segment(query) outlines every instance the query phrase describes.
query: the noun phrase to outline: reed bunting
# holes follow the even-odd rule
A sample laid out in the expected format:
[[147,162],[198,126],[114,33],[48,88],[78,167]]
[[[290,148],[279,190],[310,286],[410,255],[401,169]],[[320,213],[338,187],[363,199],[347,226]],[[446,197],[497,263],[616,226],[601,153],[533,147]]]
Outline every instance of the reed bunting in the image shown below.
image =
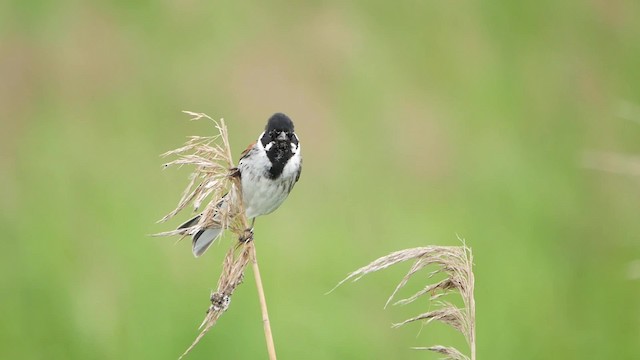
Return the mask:
[[[268,214],[277,209],[287,197],[300,176],[302,163],[301,146],[298,138],[294,131],[294,124],[287,115],[280,113],[275,113],[268,121],[264,131],[260,135],[257,141],[248,147],[242,154],[237,168],[241,181],[244,208],[247,218],[253,222],[256,217]],[[193,235],[192,244],[192,250],[195,257],[201,256],[224,230],[220,227],[211,227],[199,230],[195,234],[189,233],[189,229],[199,223],[202,213],[182,224],[178,229],[184,229],[185,233]],[[229,200],[226,194],[217,205],[220,208],[226,206]]]

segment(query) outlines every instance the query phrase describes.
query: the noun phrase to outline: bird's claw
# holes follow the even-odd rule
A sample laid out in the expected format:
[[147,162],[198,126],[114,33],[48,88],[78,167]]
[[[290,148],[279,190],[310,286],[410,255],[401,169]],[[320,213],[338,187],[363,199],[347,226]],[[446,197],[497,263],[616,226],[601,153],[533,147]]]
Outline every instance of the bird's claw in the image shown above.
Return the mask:
[[239,237],[239,241],[242,243],[247,243],[254,240],[253,239],[254,233],[253,228],[247,228],[249,229],[245,229],[244,234]]

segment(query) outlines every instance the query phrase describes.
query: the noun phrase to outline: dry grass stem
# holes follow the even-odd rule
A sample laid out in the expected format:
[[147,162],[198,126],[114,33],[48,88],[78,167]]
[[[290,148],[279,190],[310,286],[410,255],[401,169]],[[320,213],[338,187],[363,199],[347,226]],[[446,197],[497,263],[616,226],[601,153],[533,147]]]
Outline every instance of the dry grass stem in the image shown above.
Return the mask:
[[266,302],[262,285],[261,277],[258,265],[255,247],[251,241],[251,254],[253,271],[256,278],[256,282],[257,290],[259,295],[262,315],[263,325],[268,353],[270,360],[275,360],[276,358],[275,346],[273,340],[268,313]]
[[[167,236],[180,235],[181,239],[188,235],[212,226],[228,229],[238,237],[239,241],[230,248],[223,262],[222,271],[215,290],[210,297],[210,304],[205,318],[199,327],[201,331],[190,346],[180,357],[181,360],[194,348],[228,308],[235,289],[242,283],[247,265],[251,262],[255,273],[265,325],[265,335],[270,359],[275,359],[275,351],[266,309],[266,302],[262,288],[253,240],[253,232],[245,215],[242,201],[240,180],[232,158],[227,129],[223,119],[218,122],[205,114],[183,111],[194,120],[207,119],[213,122],[219,134],[210,137],[190,136],[183,147],[165,153],[161,156],[177,156],[175,160],[166,163],[163,167],[190,165],[196,168],[190,176],[190,180],[175,208],[158,222],[165,222],[190,205],[197,211],[205,201],[209,198],[198,223],[189,228],[158,233],[154,236]],[[224,202],[225,206],[221,206],[223,196],[230,200]]]
[[[446,278],[438,282],[428,284],[421,290],[409,297],[396,301],[393,305],[404,305],[412,302],[423,296],[429,294],[429,300],[436,300],[447,294],[454,292],[461,296],[464,305],[461,309],[449,302],[440,300],[434,302],[436,309],[422,314],[393,325],[396,328],[415,321],[438,321],[451,326],[463,334],[469,346],[471,354],[470,360],[475,360],[475,303],[473,293],[474,289],[473,260],[471,249],[464,246],[431,246],[415,248],[398,251],[382,257],[351,273],[335,287],[340,285],[349,280],[356,281],[368,274],[379,271],[406,261],[414,261],[407,274],[403,277],[386,302],[385,308],[392,302],[398,293],[416,273],[431,265],[435,265],[436,269],[426,275],[427,279],[431,279],[435,274],[444,274]],[[419,348],[437,352],[445,355],[447,359],[470,359],[454,348],[439,346]]]
[[[180,357],[180,359],[184,358],[199,342],[204,336],[216,323],[219,318],[228,308],[234,291],[243,281],[245,269],[251,258],[253,245],[253,241],[240,244],[236,247],[232,248],[228,251],[223,263],[223,270],[218,281],[216,291],[212,292],[210,298],[211,304],[208,309],[206,316],[199,328],[201,331],[190,346]],[[241,248],[236,256],[236,249],[237,247]]]
[[417,347],[411,348],[417,350],[427,350],[439,353],[445,355],[445,359],[460,360],[469,360],[469,357],[461,353],[456,349],[452,347],[436,346],[430,347]]

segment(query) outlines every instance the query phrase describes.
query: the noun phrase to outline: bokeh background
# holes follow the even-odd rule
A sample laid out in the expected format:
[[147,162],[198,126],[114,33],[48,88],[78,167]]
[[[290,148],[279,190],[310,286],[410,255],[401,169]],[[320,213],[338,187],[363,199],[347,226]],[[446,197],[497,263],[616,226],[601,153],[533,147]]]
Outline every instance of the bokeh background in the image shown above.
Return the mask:
[[[218,277],[222,256],[233,241],[229,236],[198,260],[192,257],[189,243],[146,235],[171,229],[189,216],[185,213],[167,224],[154,224],[177,203],[190,169],[162,171],[160,153],[179,146],[188,135],[212,135],[211,122],[189,122],[182,109],[227,119],[236,156],[258,136],[271,113],[282,110],[293,118],[303,144],[304,172],[292,195],[278,211],[257,221],[257,244],[278,354],[283,359],[437,359],[439,355],[411,350],[410,346],[451,345],[466,349],[461,335],[440,324],[391,329],[389,325],[431,308],[424,300],[403,308],[382,306],[408,266],[388,270],[324,295],[350,271],[394,250],[431,244],[458,245],[462,236],[475,253],[478,357],[484,359],[640,359],[640,3],[636,1],[381,1],[327,2],[93,1],[58,0],[0,2],[0,282],[0,359],[175,359],[193,341]],[[266,359],[257,295],[250,271],[226,314],[188,358],[193,359]],[[425,284],[425,273],[404,294]]]

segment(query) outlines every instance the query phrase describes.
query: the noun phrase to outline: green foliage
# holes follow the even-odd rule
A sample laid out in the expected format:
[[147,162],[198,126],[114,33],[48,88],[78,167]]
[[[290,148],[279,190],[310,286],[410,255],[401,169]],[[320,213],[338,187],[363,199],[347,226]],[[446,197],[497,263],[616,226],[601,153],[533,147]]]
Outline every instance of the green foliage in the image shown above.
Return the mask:
[[[256,138],[269,115],[278,110],[292,116],[303,145],[304,171],[292,194],[278,211],[257,221],[261,268],[278,355],[283,359],[432,359],[435,355],[408,349],[435,342],[464,348],[464,341],[452,329],[434,324],[421,330],[388,327],[425,309],[424,301],[383,310],[384,300],[407,269],[391,269],[324,296],[349,271],[381,255],[400,249],[430,245],[457,245],[456,232],[474,249],[478,357],[494,359],[640,359],[640,280],[632,265],[640,259],[640,176],[584,168],[585,151],[640,154],[640,110],[639,2],[529,1],[377,1],[294,3],[176,1],[154,2],[12,1],[0,3],[0,227],[4,234],[0,252],[0,311],[0,359],[123,359],[176,358],[194,338],[231,237],[196,261],[187,244],[145,236],[181,223],[155,224],[178,200],[190,170],[162,171],[160,154],[183,143],[187,135],[211,136],[211,124],[185,121],[181,110],[192,110],[227,120],[234,157]],[[266,358],[258,303],[250,273],[245,284],[237,289],[230,309],[188,359]],[[420,289],[407,286],[405,296]]]

